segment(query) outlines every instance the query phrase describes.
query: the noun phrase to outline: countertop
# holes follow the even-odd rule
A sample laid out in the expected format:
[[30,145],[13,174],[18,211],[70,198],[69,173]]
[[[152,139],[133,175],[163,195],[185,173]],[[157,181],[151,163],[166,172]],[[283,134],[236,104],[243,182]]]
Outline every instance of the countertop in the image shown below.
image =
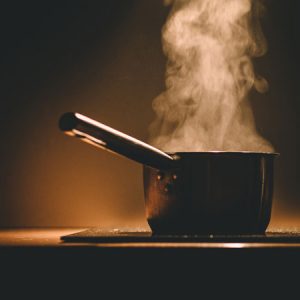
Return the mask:
[[249,290],[249,285],[266,286],[267,281],[274,285],[283,286],[284,281],[288,281],[288,286],[292,285],[300,268],[300,242],[281,242],[277,243],[269,242],[232,242],[228,243],[220,242],[142,242],[126,240],[122,241],[84,242],[62,242],[61,237],[83,231],[87,228],[20,228],[18,229],[0,229],[0,256],[1,276],[5,277],[6,282],[23,283],[27,286],[33,283],[43,286],[51,283],[51,287],[60,285],[70,288],[76,295],[76,290],[79,286],[105,288],[107,284],[115,283],[116,293],[122,285],[131,291],[134,286],[142,286],[146,289],[157,287],[161,284],[165,287],[167,286],[174,291],[174,282],[179,281],[189,287],[195,282],[194,288],[208,284],[225,284],[229,286],[244,285]]
[[238,238],[234,239],[229,242],[220,242],[220,239],[208,241],[200,242],[196,240],[191,242],[190,240],[178,242],[178,238],[173,241],[153,241],[153,239],[146,241],[144,239],[139,242],[135,235],[131,240],[130,235],[125,239],[120,239],[113,241],[114,237],[111,239],[107,239],[100,242],[91,240],[79,242],[65,242],[60,238],[62,237],[85,231],[88,228],[7,228],[5,229],[0,229],[0,251],[6,248],[23,249],[21,248],[43,249],[52,249],[56,248],[67,249],[92,249],[106,249],[110,248],[117,249],[203,249],[271,249],[293,249],[300,252],[300,236],[298,233],[298,238],[291,241],[276,239],[272,241],[260,241],[254,238],[254,242],[241,240],[240,242]]

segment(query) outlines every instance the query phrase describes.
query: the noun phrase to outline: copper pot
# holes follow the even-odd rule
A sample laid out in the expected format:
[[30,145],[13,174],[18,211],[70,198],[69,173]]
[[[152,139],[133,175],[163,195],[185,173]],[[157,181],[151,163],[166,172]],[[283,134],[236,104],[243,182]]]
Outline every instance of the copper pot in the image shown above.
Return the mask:
[[79,138],[94,145],[121,155],[143,164],[144,189],[147,219],[150,227],[155,234],[213,234],[217,233],[228,234],[264,233],[270,221],[273,189],[273,166],[276,153],[235,152],[192,152],[166,153],[134,138],[78,113],[65,113],[60,120],[60,127],[65,133]]

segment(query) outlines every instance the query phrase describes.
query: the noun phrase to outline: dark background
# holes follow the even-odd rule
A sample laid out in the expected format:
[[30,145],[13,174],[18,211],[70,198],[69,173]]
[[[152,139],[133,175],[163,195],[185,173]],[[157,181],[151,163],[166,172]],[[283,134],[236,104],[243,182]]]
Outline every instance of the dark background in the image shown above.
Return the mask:
[[[1,88],[0,123],[1,129],[0,164],[0,226],[139,226],[146,227],[143,198],[141,166],[133,162],[86,145],[59,132],[57,125],[60,115],[67,111],[78,111],[143,140],[147,141],[147,129],[153,117],[151,102],[164,88],[165,58],[161,49],[161,30],[170,9],[162,5],[162,0],[99,0],[94,1],[11,1],[1,5],[1,43],[0,52]],[[269,53],[255,61],[256,70],[269,81],[270,91],[262,95],[253,92],[251,96],[258,129],[274,146],[281,155],[276,162],[274,203],[271,226],[292,227],[300,225],[299,157],[299,53],[300,13],[298,0],[268,0],[266,4],[266,13],[263,20],[263,29],[269,45]]]

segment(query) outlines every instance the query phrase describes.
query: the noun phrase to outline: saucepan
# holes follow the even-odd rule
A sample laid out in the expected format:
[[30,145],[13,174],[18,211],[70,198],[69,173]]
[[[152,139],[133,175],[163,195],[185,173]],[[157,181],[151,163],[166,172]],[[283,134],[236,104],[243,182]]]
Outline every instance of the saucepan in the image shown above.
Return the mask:
[[98,147],[126,157],[143,165],[143,176],[146,216],[150,227],[154,234],[260,234],[264,233],[270,221],[273,190],[274,160],[278,153],[212,151],[208,152],[185,152],[167,153],[119,131],[81,114],[68,112],[62,115],[59,124],[61,130],[67,134],[73,136]]

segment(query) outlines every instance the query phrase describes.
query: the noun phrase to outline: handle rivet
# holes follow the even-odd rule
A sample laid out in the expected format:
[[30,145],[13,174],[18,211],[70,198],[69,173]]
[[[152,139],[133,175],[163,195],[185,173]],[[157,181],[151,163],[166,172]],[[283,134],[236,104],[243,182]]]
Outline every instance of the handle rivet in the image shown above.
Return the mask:
[[157,180],[161,181],[163,178],[164,177],[163,173],[159,172],[158,171],[157,177],[156,175]]

